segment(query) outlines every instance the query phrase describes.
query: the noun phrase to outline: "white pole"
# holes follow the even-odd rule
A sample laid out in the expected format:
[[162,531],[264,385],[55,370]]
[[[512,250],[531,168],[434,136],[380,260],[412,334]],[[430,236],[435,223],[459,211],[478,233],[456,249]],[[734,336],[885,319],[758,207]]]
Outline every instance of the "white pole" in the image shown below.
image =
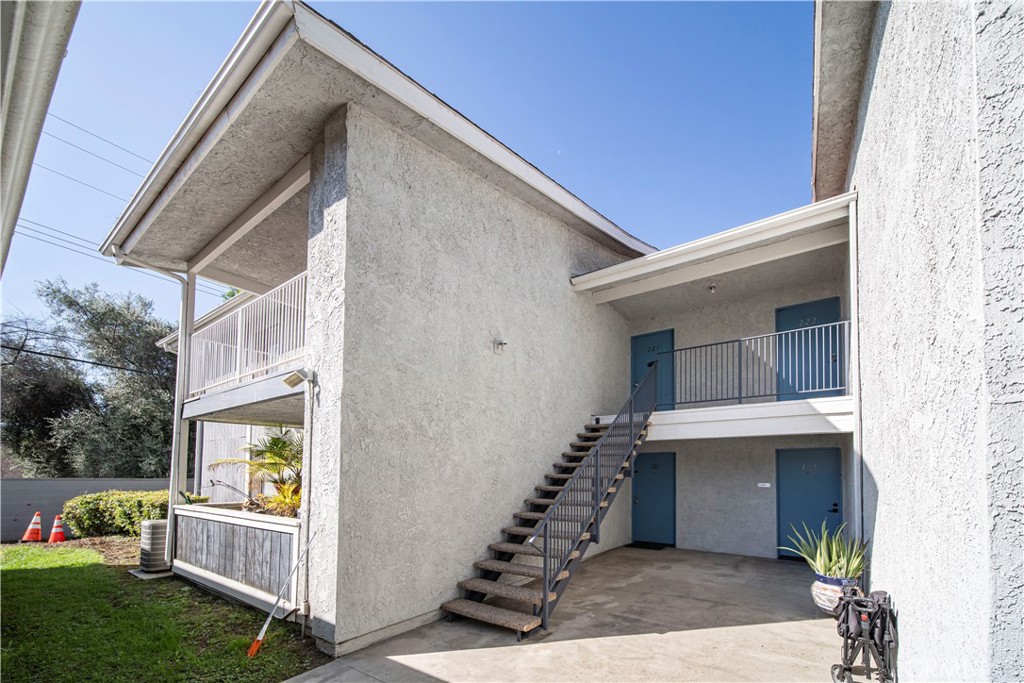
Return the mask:
[[858,271],[859,265],[858,250],[857,199],[849,203],[849,235],[848,248],[849,306],[850,320],[847,332],[847,343],[849,350],[846,382],[849,392],[853,399],[854,415],[854,424],[852,437],[853,477],[853,496],[854,508],[853,531],[856,536],[864,537],[862,432],[861,417],[861,404],[859,370],[859,310]]
[[194,273],[188,273],[181,289],[177,368],[172,429],[172,444],[170,470],[168,515],[165,561],[169,566],[173,563],[175,548],[175,523],[174,506],[178,501],[179,492],[187,488],[188,429],[188,421],[182,418],[183,403],[188,394],[188,387],[190,375],[190,343],[194,324],[195,294],[196,277]]

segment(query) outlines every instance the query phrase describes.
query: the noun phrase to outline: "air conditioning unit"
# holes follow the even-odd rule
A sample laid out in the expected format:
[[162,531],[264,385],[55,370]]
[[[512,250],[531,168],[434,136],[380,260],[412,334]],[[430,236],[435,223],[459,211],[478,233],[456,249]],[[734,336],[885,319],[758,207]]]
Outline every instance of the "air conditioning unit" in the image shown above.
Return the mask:
[[140,569],[145,572],[162,572],[167,571],[169,567],[165,560],[167,525],[167,520],[147,520],[142,522],[140,542]]

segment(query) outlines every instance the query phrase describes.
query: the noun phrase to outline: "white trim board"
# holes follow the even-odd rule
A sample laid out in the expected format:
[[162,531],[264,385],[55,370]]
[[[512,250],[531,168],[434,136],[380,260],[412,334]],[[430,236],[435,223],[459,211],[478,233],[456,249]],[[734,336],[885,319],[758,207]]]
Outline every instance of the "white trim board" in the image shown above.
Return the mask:
[[[854,428],[854,400],[852,396],[834,397],[676,410],[654,412],[646,442],[676,440],[817,434],[833,434],[852,433]],[[601,422],[610,422],[615,416],[601,416]]]

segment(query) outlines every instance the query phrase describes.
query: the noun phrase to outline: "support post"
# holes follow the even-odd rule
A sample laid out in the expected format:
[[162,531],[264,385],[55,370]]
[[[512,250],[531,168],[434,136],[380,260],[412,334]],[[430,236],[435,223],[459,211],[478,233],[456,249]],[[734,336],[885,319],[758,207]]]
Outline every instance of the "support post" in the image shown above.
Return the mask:
[[[594,521],[594,544],[600,543],[600,491],[601,469],[601,462],[600,445],[593,452],[594,466],[593,499]],[[608,429],[614,428],[614,422]]]
[[738,394],[738,403],[742,405],[743,397],[743,375],[742,369],[743,352],[742,354],[743,345],[743,341],[737,341],[737,372]]
[[172,442],[170,467],[168,516],[165,560],[168,565],[172,564],[175,552],[175,523],[174,506],[178,500],[178,493],[187,487],[188,421],[182,418],[182,407],[189,390],[190,370],[190,344],[194,321],[196,275],[189,272],[181,286],[181,298],[179,326],[177,367],[172,429]]
[[542,590],[543,590],[541,615],[542,621],[542,628],[548,631],[548,623],[550,608],[548,598],[551,590],[550,581],[550,528],[546,527],[544,531],[543,542],[543,569]]
[[196,421],[196,427],[195,446],[194,450],[193,481],[192,493],[196,495],[201,495],[202,491],[201,481],[202,477],[204,441],[205,423],[201,421]]

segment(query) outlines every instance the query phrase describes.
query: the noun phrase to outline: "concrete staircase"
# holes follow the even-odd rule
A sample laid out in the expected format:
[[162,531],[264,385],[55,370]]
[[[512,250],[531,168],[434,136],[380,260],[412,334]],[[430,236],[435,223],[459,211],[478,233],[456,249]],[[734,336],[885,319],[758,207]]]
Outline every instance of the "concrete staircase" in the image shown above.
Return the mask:
[[[525,499],[523,509],[515,514],[515,524],[501,529],[507,541],[492,543],[487,547],[494,557],[474,562],[480,576],[461,581],[459,585],[466,597],[447,602],[441,607],[453,618],[460,616],[514,630],[519,638],[542,625],[541,607],[544,603],[541,537],[533,545],[527,542],[577,468],[581,467],[593,448],[605,433],[610,425],[588,424],[570,445],[571,450],[563,452],[561,461],[555,463],[542,484],[535,487],[533,495]],[[595,535],[594,515],[590,514],[588,525],[569,555],[570,561],[554,578],[547,600],[548,615],[559,602]],[[621,483],[629,471],[631,456],[647,435],[646,425],[638,434],[632,449],[624,453],[611,482],[600,501],[598,522],[603,519],[621,487]],[[577,506],[592,510],[594,506],[592,496],[590,502]],[[551,531],[572,539],[577,533]]]

